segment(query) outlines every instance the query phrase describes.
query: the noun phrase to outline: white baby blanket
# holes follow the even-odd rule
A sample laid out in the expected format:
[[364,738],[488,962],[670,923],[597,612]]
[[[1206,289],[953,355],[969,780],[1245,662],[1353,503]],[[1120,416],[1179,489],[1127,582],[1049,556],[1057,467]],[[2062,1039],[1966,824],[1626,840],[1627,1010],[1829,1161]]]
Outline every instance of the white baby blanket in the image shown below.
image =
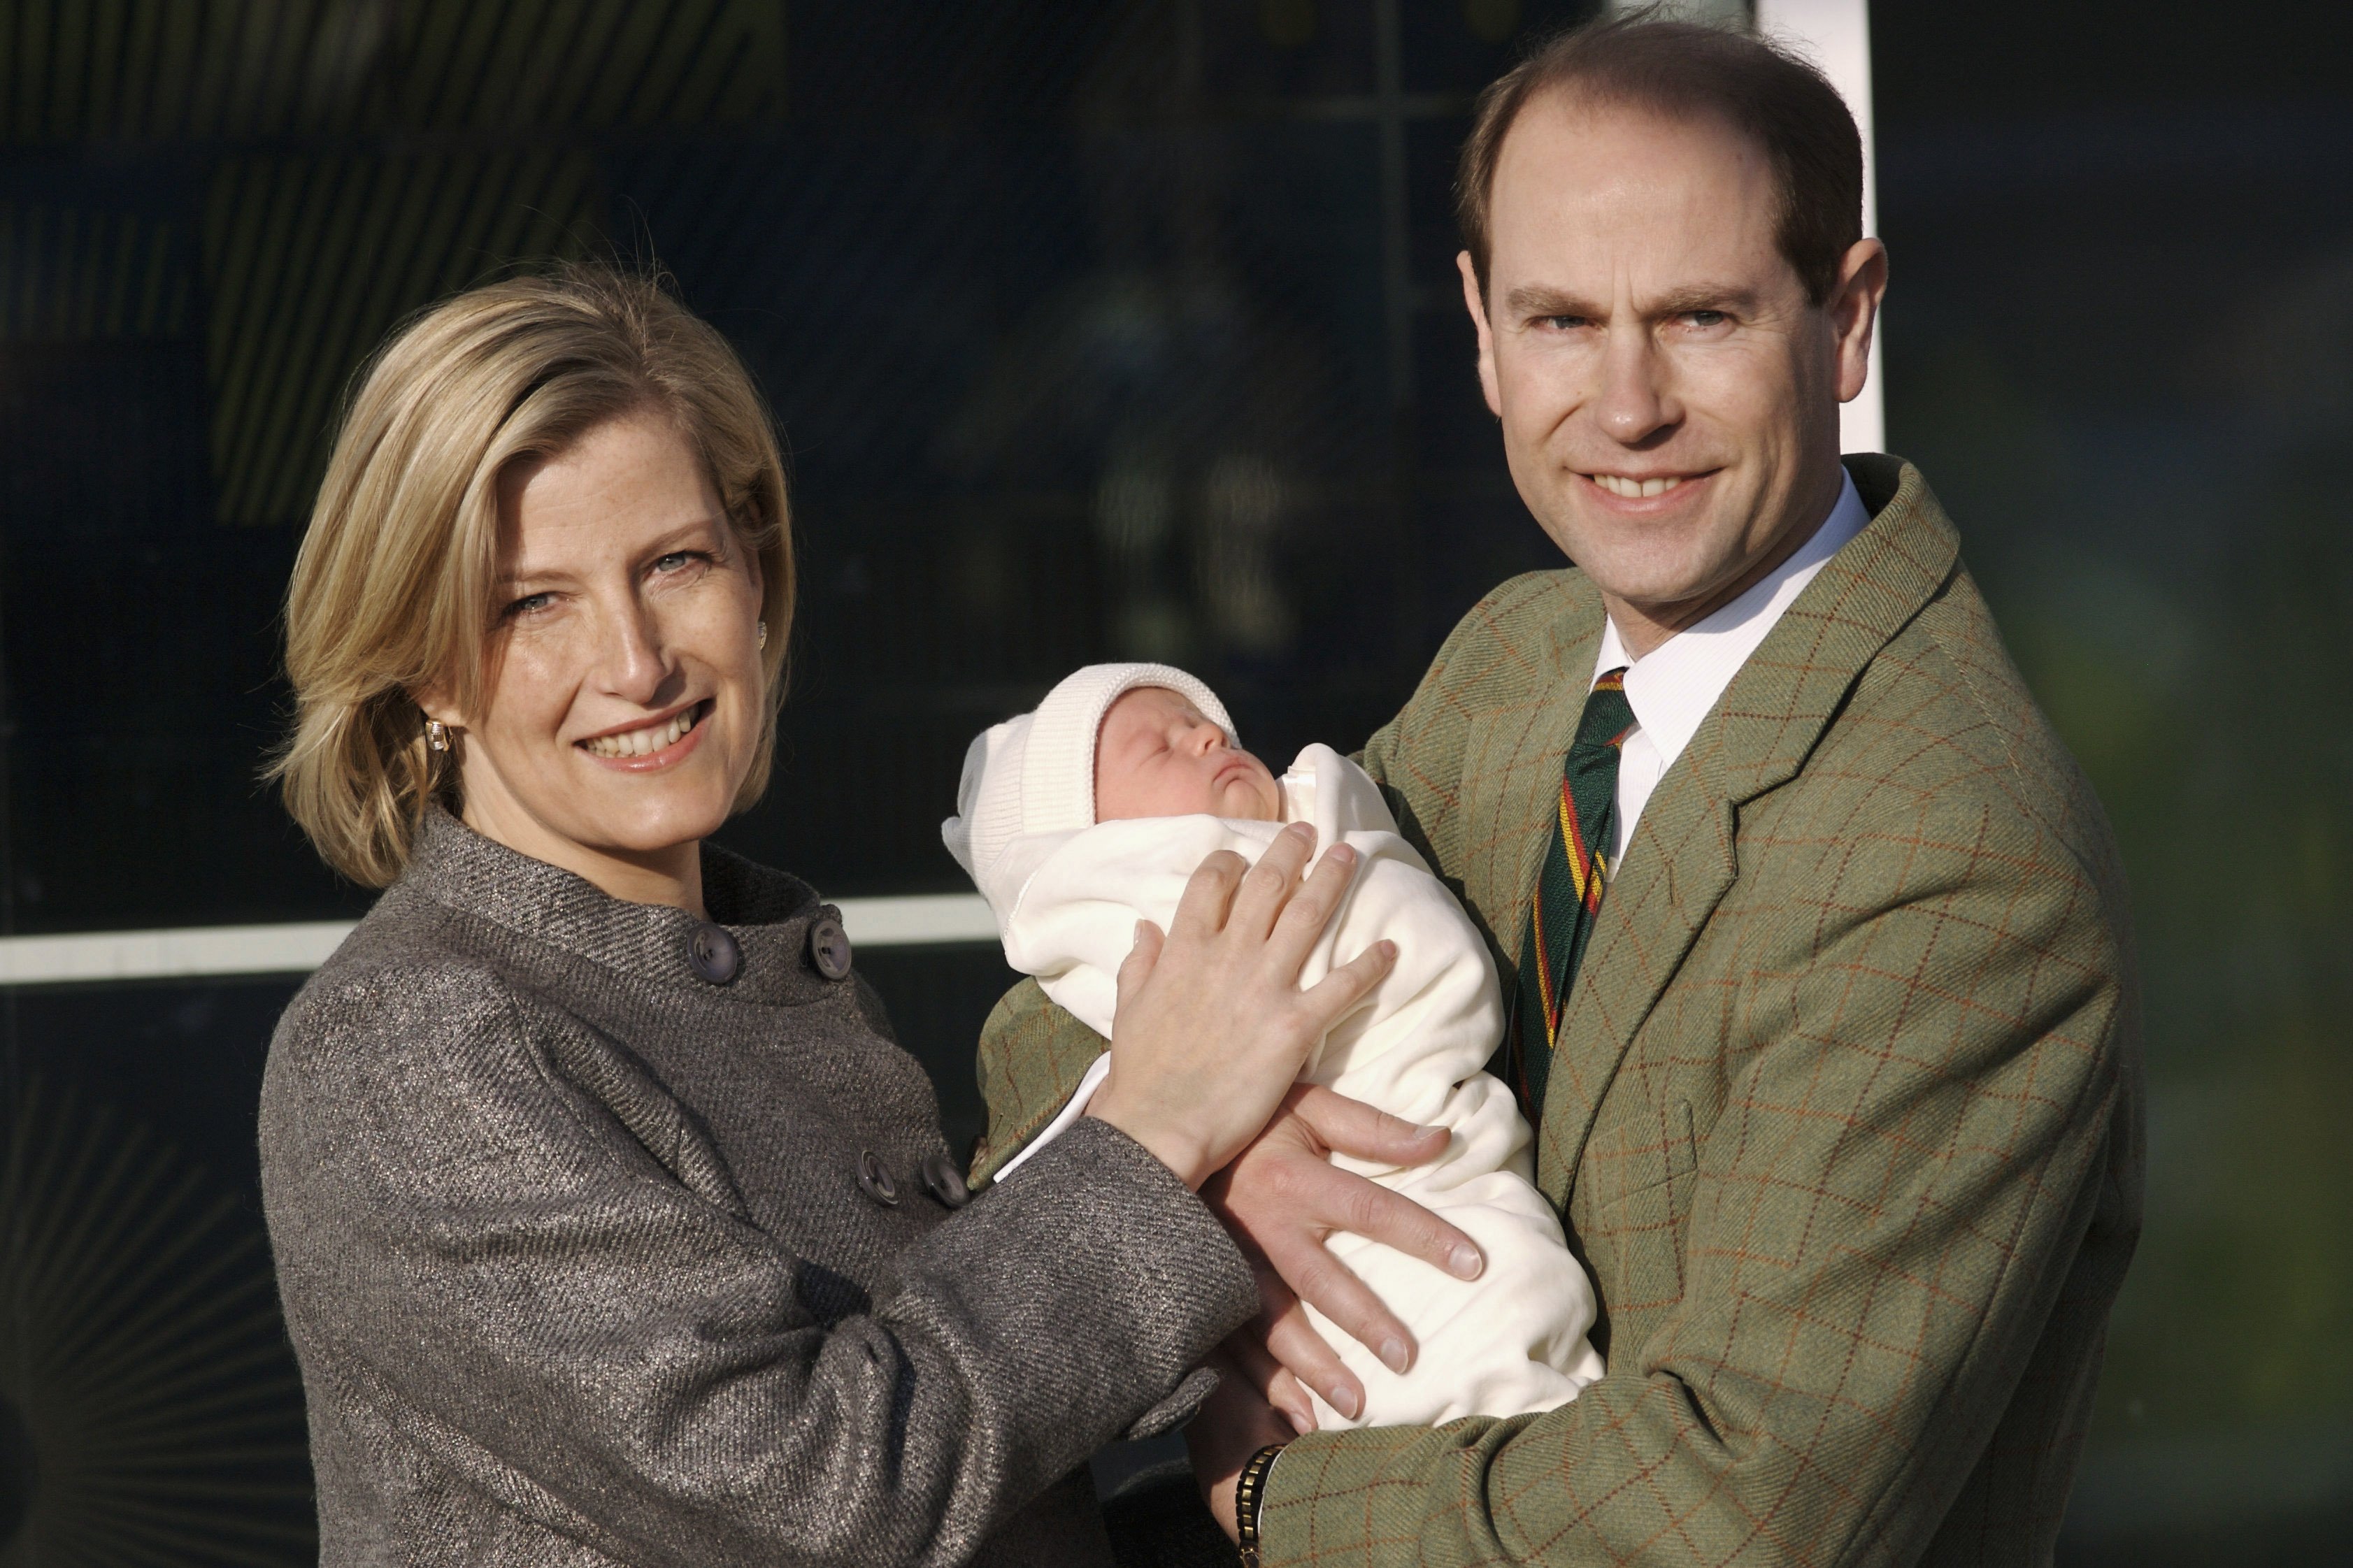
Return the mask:
[[[1316,1326],[1366,1387],[1366,1409],[1353,1422],[1316,1401],[1324,1426],[1431,1425],[1469,1415],[1511,1415],[1567,1403],[1604,1370],[1586,1337],[1594,1318],[1594,1299],[1549,1204],[1532,1184],[1531,1134],[1506,1086],[1482,1070],[1502,1036],[1504,1018],[1495,968],[1475,926],[1408,843],[1368,775],[1327,746],[1309,745],[1281,781],[1288,820],[1314,823],[1321,850],[1344,840],[1362,857],[1349,896],[1302,973],[1306,986],[1383,937],[1398,942],[1398,963],[1368,1002],[1333,1028],[1303,1077],[1405,1119],[1451,1131],[1451,1147],[1438,1162],[1403,1170],[1336,1156],[1335,1163],[1410,1196],[1474,1237],[1488,1261],[1481,1279],[1466,1283],[1392,1249],[1347,1234],[1333,1237],[1333,1250],[1410,1327],[1420,1351],[1409,1373],[1394,1374],[1366,1349],[1317,1316]],[[1113,1031],[1116,974],[1140,917],[1167,928],[1187,879],[1209,853],[1227,848],[1255,862],[1282,825],[1196,816],[1108,821],[1082,830],[1016,838],[982,879],[1013,967],[1037,976],[1049,995],[1104,1037]]]

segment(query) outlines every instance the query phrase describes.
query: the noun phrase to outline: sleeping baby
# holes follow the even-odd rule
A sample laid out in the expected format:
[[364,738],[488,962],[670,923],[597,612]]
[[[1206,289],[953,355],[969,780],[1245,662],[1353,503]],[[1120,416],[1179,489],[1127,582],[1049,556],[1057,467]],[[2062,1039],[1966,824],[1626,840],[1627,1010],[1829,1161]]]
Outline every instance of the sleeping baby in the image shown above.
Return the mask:
[[[1209,853],[1229,849],[1254,862],[1287,822],[1312,823],[1321,850],[1345,841],[1361,857],[1351,890],[1300,977],[1303,987],[1384,937],[1398,944],[1396,965],[1364,1005],[1332,1028],[1302,1076],[1413,1122],[1449,1130],[1448,1151],[1431,1163],[1398,1170],[1335,1154],[1335,1162],[1421,1204],[1475,1238],[1488,1265],[1471,1283],[1367,1238],[1335,1235],[1332,1250],[1407,1323],[1422,1349],[1402,1375],[1312,1311],[1315,1325],[1365,1384],[1366,1405],[1353,1422],[1317,1398],[1321,1426],[1430,1425],[1473,1414],[1505,1415],[1549,1409],[1573,1398],[1604,1369],[1587,1340],[1594,1298],[1549,1204],[1532,1184],[1531,1134],[1506,1086],[1483,1071],[1505,1026],[1496,972],[1467,914],[1404,839],[1371,778],[1326,745],[1308,745],[1280,780],[1240,745],[1221,703],[1198,679],[1164,665],[1089,666],[1062,681],[1036,710],[985,731],[967,752],[955,817],[943,825],[943,837],[992,907],[1010,965],[1037,977],[1049,996],[1106,1038],[1113,1028],[1116,975],[1141,918],[1166,929],[1189,877]],[[997,1179],[1078,1118],[1109,1064],[1099,1058],[1062,1111]]]

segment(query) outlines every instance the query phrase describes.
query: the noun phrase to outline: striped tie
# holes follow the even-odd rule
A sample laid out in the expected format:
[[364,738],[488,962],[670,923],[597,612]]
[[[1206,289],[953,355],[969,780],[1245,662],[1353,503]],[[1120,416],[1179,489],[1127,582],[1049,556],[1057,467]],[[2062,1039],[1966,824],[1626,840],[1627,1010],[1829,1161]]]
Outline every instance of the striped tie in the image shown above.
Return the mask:
[[1625,694],[1623,667],[1599,676],[1588,696],[1564,767],[1555,824],[1536,888],[1520,965],[1511,1037],[1512,1080],[1532,1123],[1541,1122],[1546,1078],[1563,1014],[1602,899],[1615,833],[1615,801],[1621,744],[1636,723]]

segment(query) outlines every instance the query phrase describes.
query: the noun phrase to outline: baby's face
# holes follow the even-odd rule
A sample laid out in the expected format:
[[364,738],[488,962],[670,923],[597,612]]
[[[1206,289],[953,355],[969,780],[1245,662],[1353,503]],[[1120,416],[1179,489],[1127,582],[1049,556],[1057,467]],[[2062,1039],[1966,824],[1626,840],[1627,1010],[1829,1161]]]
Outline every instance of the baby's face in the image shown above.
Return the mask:
[[1105,714],[1096,747],[1095,784],[1096,821],[1207,814],[1228,818],[1271,821],[1280,818],[1281,794],[1269,770],[1255,756],[1229,745],[1221,727],[1173,690],[1143,686],[1122,694]]

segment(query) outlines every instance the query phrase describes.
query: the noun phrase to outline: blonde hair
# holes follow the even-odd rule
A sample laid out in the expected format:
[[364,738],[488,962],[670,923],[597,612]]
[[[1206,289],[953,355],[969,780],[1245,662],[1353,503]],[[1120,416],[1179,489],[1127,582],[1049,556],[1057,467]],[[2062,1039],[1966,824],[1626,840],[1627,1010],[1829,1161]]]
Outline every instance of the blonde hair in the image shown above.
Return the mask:
[[763,735],[734,805],[740,812],[760,797],[770,773],[795,584],[783,463],[772,417],[743,364],[719,333],[680,304],[657,279],[577,265],[553,276],[520,278],[476,288],[427,309],[392,336],[357,378],[295,566],[287,598],[287,668],[297,700],[294,730],[269,766],[290,812],[330,866],[364,886],[388,886],[406,868],[419,824],[434,800],[458,805],[455,753],[430,750],[414,692],[438,683],[464,712],[480,710],[497,575],[499,479],[513,464],[560,454],[606,420],[644,410],[665,414],[699,451],[736,534],[759,560],[767,636]]

